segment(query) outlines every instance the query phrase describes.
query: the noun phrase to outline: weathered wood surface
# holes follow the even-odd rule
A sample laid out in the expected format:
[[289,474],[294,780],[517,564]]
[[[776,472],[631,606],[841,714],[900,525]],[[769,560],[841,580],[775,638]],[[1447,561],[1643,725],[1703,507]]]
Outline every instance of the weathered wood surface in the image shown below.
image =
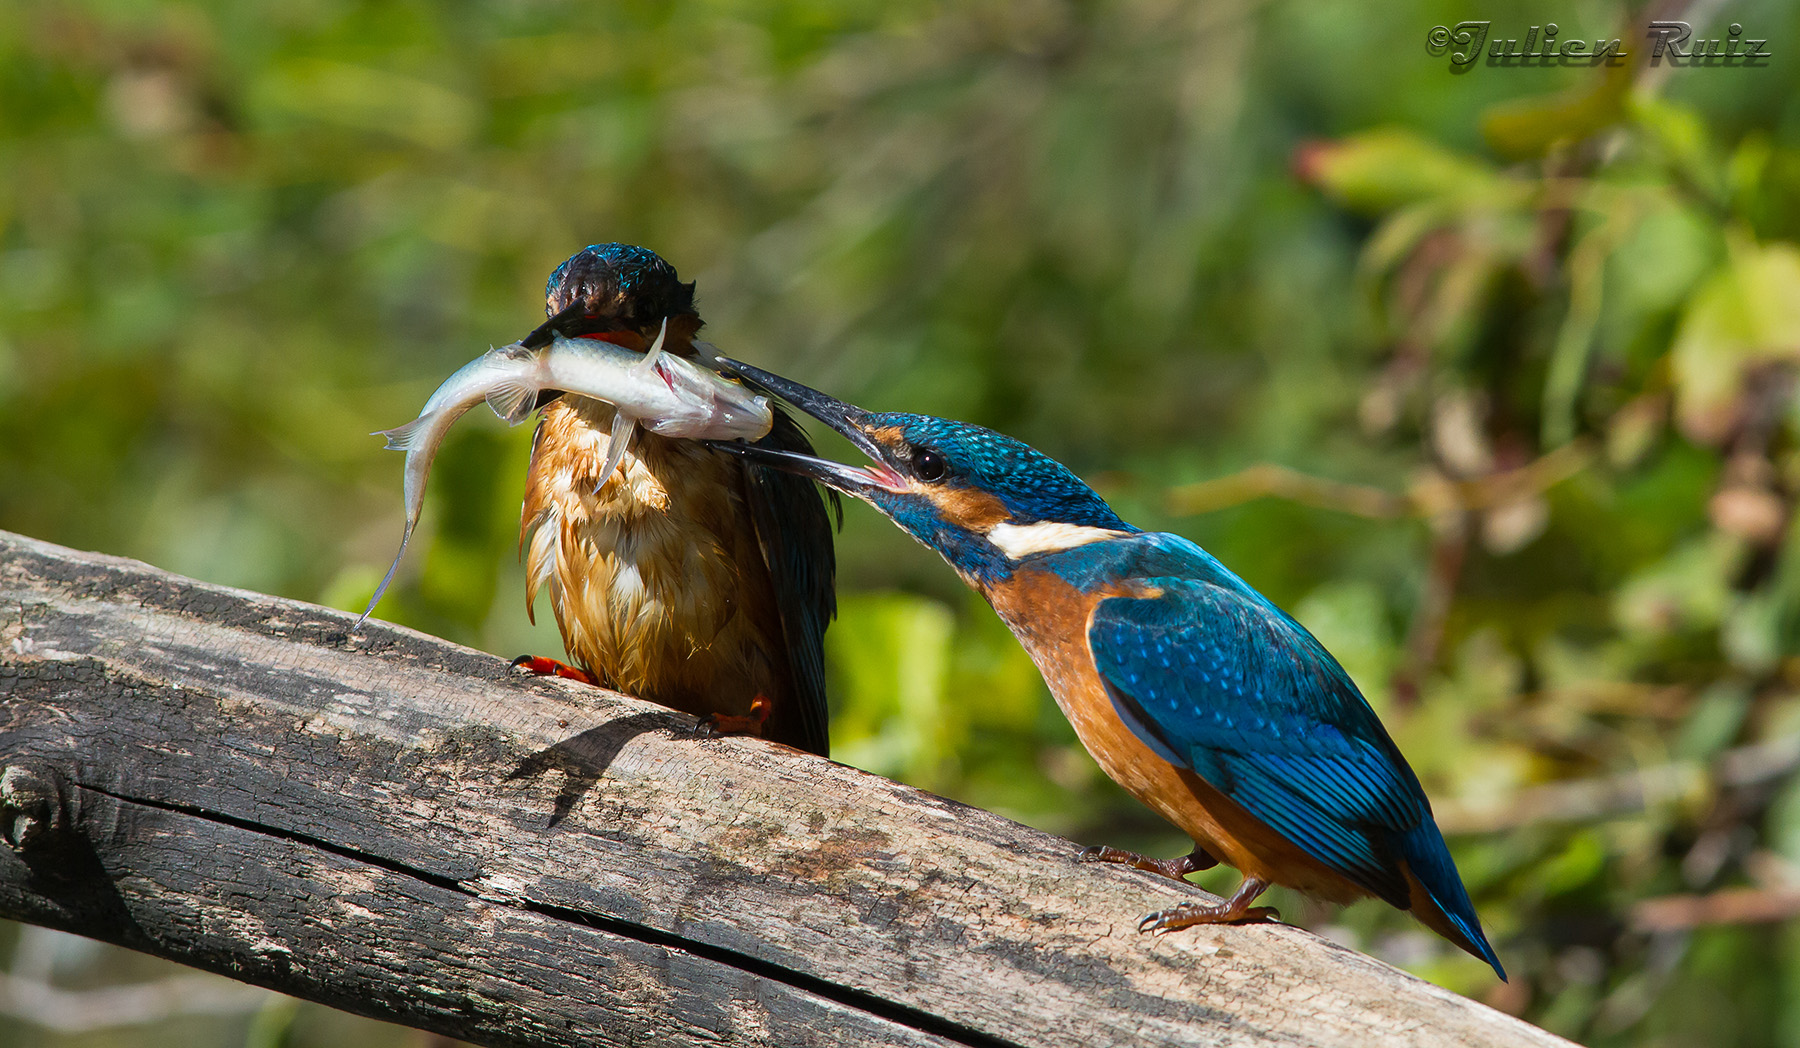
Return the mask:
[[1072,843],[844,766],[748,738],[698,739],[685,716],[593,688],[509,676],[503,660],[380,623],[351,638],[344,613],[182,579],[133,562],[0,535],[0,914],[115,942],[342,1008],[494,1045],[1169,1045],[1553,1045],[1567,1042],[1298,929],[1279,926],[1204,928],[1155,939],[1135,932],[1137,917],[1184,894],[1179,886],[1132,870],[1075,864]]

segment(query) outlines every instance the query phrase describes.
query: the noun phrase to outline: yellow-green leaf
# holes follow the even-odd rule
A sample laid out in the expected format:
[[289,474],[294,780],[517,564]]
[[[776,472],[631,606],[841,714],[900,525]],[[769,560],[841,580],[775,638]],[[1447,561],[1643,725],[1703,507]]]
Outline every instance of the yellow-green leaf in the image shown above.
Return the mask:
[[1677,392],[1677,418],[1685,434],[1696,440],[1714,443],[1728,436],[1742,413],[1741,392],[1746,371],[1754,366],[1780,360],[1800,360],[1800,248],[1784,241],[1761,246],[1738,240],[1734,245],[1729,262],[1695,294],[1684,314],[1671,351],[1672,370]]

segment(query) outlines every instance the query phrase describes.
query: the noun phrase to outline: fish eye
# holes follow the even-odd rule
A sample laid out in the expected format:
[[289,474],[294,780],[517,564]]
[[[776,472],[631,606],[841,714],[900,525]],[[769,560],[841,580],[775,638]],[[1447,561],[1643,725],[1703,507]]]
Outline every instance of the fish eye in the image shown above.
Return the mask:
[[911,451],[911,464],[913,472],[918,478],[927,482],[934,482],[944,478],[948,471],[947,465],[941,455],[931,449],[914,446]]

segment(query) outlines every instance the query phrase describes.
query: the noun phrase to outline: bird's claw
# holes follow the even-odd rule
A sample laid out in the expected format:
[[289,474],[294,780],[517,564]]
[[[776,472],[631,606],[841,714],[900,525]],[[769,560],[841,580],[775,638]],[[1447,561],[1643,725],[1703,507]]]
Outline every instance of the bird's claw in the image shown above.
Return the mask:
[[1173,907],[1146,914],[1138,923],[1139,933],[1165,934],[1195,925],[1206,924],[1229,924],[1275,920],[1279,918],[1278,909],[1270,906],[1257,906],[1236,910],[1226,904],[1183,903]]
[[1217,860],[1198,847],[1189,855],[1167,860],[1156,859],[1109,846],[1095,846],[1084,849],[1077,857],[1077,863],[1093,863],[1098,862],[1130,866],[1143,871],[1156,873],[1177,881],[1185,881],[1186,875],[1210,868],[1217,864]]
[[772,711],[772,704],[768,698],[760,694],[752,700],[748,715],[713,713],[701,718],[694,732],[703,739],[722,735],[745,734],[761,737],[766,722]]

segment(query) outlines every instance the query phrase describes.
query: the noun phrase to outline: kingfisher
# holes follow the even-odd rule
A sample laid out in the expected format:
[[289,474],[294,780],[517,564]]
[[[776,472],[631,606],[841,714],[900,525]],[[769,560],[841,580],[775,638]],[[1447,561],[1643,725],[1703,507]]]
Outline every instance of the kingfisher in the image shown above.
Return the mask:
[[1274,883],[1342,904],[1370,895],[1406,911],[1507,978],[1462,883],[1417,777],[1345,670],[1307,630],[1195,543],[1174,534],[1146,532],[1127,523],[1066,467],[1017,440],[978,426],[925,415],[869,412],[752,366],[724,359],[721,367],[773,393],[839,432],[875,463],[864,469],[769,445],[722,444],[752,462],[790,470],[869,503],[944,560],[991,604],[1033,659],[1081,742],[1110,777],[1194,840],[1192,854],[1164,861],[1109,847],[1088,848],[1081,860],[1114,862],[1176,879],[1223,862],[1242,873],[1241,885],[1219,904],[1184,903],[1145,915],[1139,930],[1162,933],[1194,925],[1272,919],[1274,910],[1254,903]]
[[[835,610],[835,565],[830,517],[817,489],[805,479],[696,442],[638,432],[615,470],[605,473],[615,411],[604,401],[548,390],[539,399],[522,511],[520,543],[526,559],[527,611],[533,622],[539,591],[546,592],[572,665],[544,657],[520,656],[513,664],[524,672],[560,676],[621,691],[699,716],[715,730],[753,734],[821,755],[829,753],[822,639]],[[557,267],[546,284],[546,322],[521,341],[528,349],[549,343],[555,335],[603,340],[642,352],[662,337],[663,350],[707,362],[717,352],[695,338],[703,323],[694,305],[695,287],[657,254],[641,247],[612,243],[589,246]],[[776,408],[772,431],[756,445],[772,452],[811,454],[811,445],[789,412]]]

